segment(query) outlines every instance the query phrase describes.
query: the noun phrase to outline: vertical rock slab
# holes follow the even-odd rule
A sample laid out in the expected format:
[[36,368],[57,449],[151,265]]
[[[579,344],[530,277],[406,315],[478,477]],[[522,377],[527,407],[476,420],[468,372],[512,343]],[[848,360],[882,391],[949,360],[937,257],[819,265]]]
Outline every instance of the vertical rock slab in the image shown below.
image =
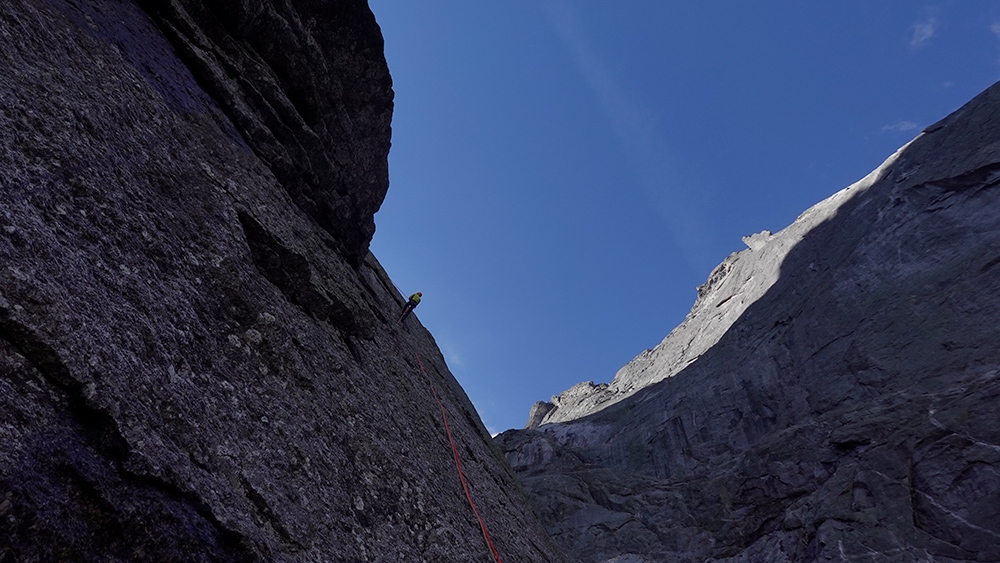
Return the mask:
[[393,95],[379,28],[365,0],[312,1],[239,0],[234,2],[190,0],[139,0],[139,4],[152,16],[205,91],[214,98],[259,158],[265,162],[296,204],[333,236],[345,258],[355,267],[363,260],[375,228],[373,217],[384,199],[388,185],[387,159]]
[[[1000,83],[920,135],[867,178],[808,211],[785,231],[751,237],[747,249],[727,259],[702,289],[691,315],[656,351],[643,354],[623,370],[611,385],[587,387],[594,390],[549,412],[534,430],[507,432],[497,438],[550,531],[581,561],[990,561],[1000,559],[1000,436],[993,421],[1000,415],[1000,227]],[[723,311],[736,303],[740,311],[735,316]]]
[[[383,64],[366,70],[348,61],[379,57],[377,28],[362,2],[228,4],[233,20],[194,29],[223,5],[138,4],[129,0],[9,0],[0,6],[0,478],[0,561],[493,561],[460,484],[434,392],[445,406],[474,499],[502,556],[513,561],[563,561],[535,520],[512,473],[417,317],[395,324],[403,300],[374,257],[365,251],[370,217],[383,195],[390,92]],[[263,54],[293,66],[285,77],[247,66],[260,21],[277,26],[292,21],[274,45],[287,52]],[[196,36],[189,46],[233,78],[214,91],[177,40]],[[291,52],[298,48],[328,57],[328,67],[310,67]],[[344,157],[324,164],[311,147]],[[232,42],[220,31],[235,23]],[[313,31],[299,38],[297,24]],[[361,19],[338,19],[345,10]]]

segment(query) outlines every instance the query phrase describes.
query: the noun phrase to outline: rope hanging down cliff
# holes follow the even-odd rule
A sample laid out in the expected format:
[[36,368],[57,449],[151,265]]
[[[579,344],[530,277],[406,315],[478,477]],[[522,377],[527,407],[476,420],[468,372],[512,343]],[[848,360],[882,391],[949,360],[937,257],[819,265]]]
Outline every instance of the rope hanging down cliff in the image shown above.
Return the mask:
[[[430,384],[431,390],[440,408],[447,435],[451,445],[459,477],[468,501],[473,512],[479,522],[482,532],[490,550],[497,563],[502,563],[500,556],[490,537],[485,523],[479,513],[475,505],[469,490],[461,465],[457,447],[451,433],[445,408],[436,391],[433,384]],[[427,374],[423,366],[419,354],[415,353],[420,369],[427,378]]]

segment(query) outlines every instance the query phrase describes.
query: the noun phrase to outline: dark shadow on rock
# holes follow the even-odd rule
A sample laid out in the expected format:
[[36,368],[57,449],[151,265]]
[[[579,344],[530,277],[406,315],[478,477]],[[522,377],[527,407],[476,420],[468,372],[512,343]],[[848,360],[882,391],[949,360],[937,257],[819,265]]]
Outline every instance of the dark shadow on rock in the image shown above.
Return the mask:
[[372,13],[364,0],[270,2],[266,0],[241,0],[234,2],[187,0],[137,0],[167,37],[182,60],[237,127],[245,141],[268,166],[296,204],[337,240],[341,254],[357,268],[363,261],[375,228],[373,219],[388,189],[387,155],[389,150],[393,94],[391,80],[384,57],[382,35]]

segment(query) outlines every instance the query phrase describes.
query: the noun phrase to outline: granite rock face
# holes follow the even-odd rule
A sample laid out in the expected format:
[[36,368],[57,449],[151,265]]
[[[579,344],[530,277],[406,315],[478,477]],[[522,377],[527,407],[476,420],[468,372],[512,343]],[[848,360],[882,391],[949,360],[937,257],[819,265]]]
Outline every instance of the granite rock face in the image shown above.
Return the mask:
[[807,211],[786,230],[746,237],[748,249],[730,256],[710,276],[687,319],[655,349],[643,353],[620,371],[609,385],[581,384],[533,411],[532,429],[506,432],[497,438],[551,534],[583,562],[794,561],[953,562],[1000,561],[1000,329],[1000,92],[997,84],[952,115],[930,127],[868,177]]
[[263,160],[297,205],[335,237],[341,254],[356,267],[363,260],[375,229],[373,217],[385,196],[388,183],[387,157],[393,93],[384,57],[382,35],[365,1],[269,0],[136,0],[149,12],[205,91],[218,103],[255,153]]
[[445,408],[471,492],[501,555],[512,561],[563,561],[530,511],[517,481],[417,317],[395,323],[403,300],[367,247],[374,213],[386,192],[386,156],[392,95],[378,28],[363,1],[248,1],[240,3],[109,0],[7,0],[0,7],[0,551],[0,562],[101,561],[494,561],[465,498],[435,393]]

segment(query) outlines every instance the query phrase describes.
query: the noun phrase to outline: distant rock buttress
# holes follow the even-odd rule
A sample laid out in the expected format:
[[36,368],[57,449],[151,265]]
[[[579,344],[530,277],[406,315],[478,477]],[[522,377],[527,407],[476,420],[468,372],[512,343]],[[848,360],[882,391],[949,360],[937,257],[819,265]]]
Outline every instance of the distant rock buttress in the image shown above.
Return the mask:
[[866,178],[808,210],[785,230],[745,237],[748,249],[731,255],[710,275],[688,317],[654,349],[640,354],[605,385],[581,384],[554,398],[551,407],[528,423],[537,429],[505,432],[497,438],[550,533],[584,563],[819,561],[1000,561],[1000,363],[1000,118],[1000,83],[915,138]]

